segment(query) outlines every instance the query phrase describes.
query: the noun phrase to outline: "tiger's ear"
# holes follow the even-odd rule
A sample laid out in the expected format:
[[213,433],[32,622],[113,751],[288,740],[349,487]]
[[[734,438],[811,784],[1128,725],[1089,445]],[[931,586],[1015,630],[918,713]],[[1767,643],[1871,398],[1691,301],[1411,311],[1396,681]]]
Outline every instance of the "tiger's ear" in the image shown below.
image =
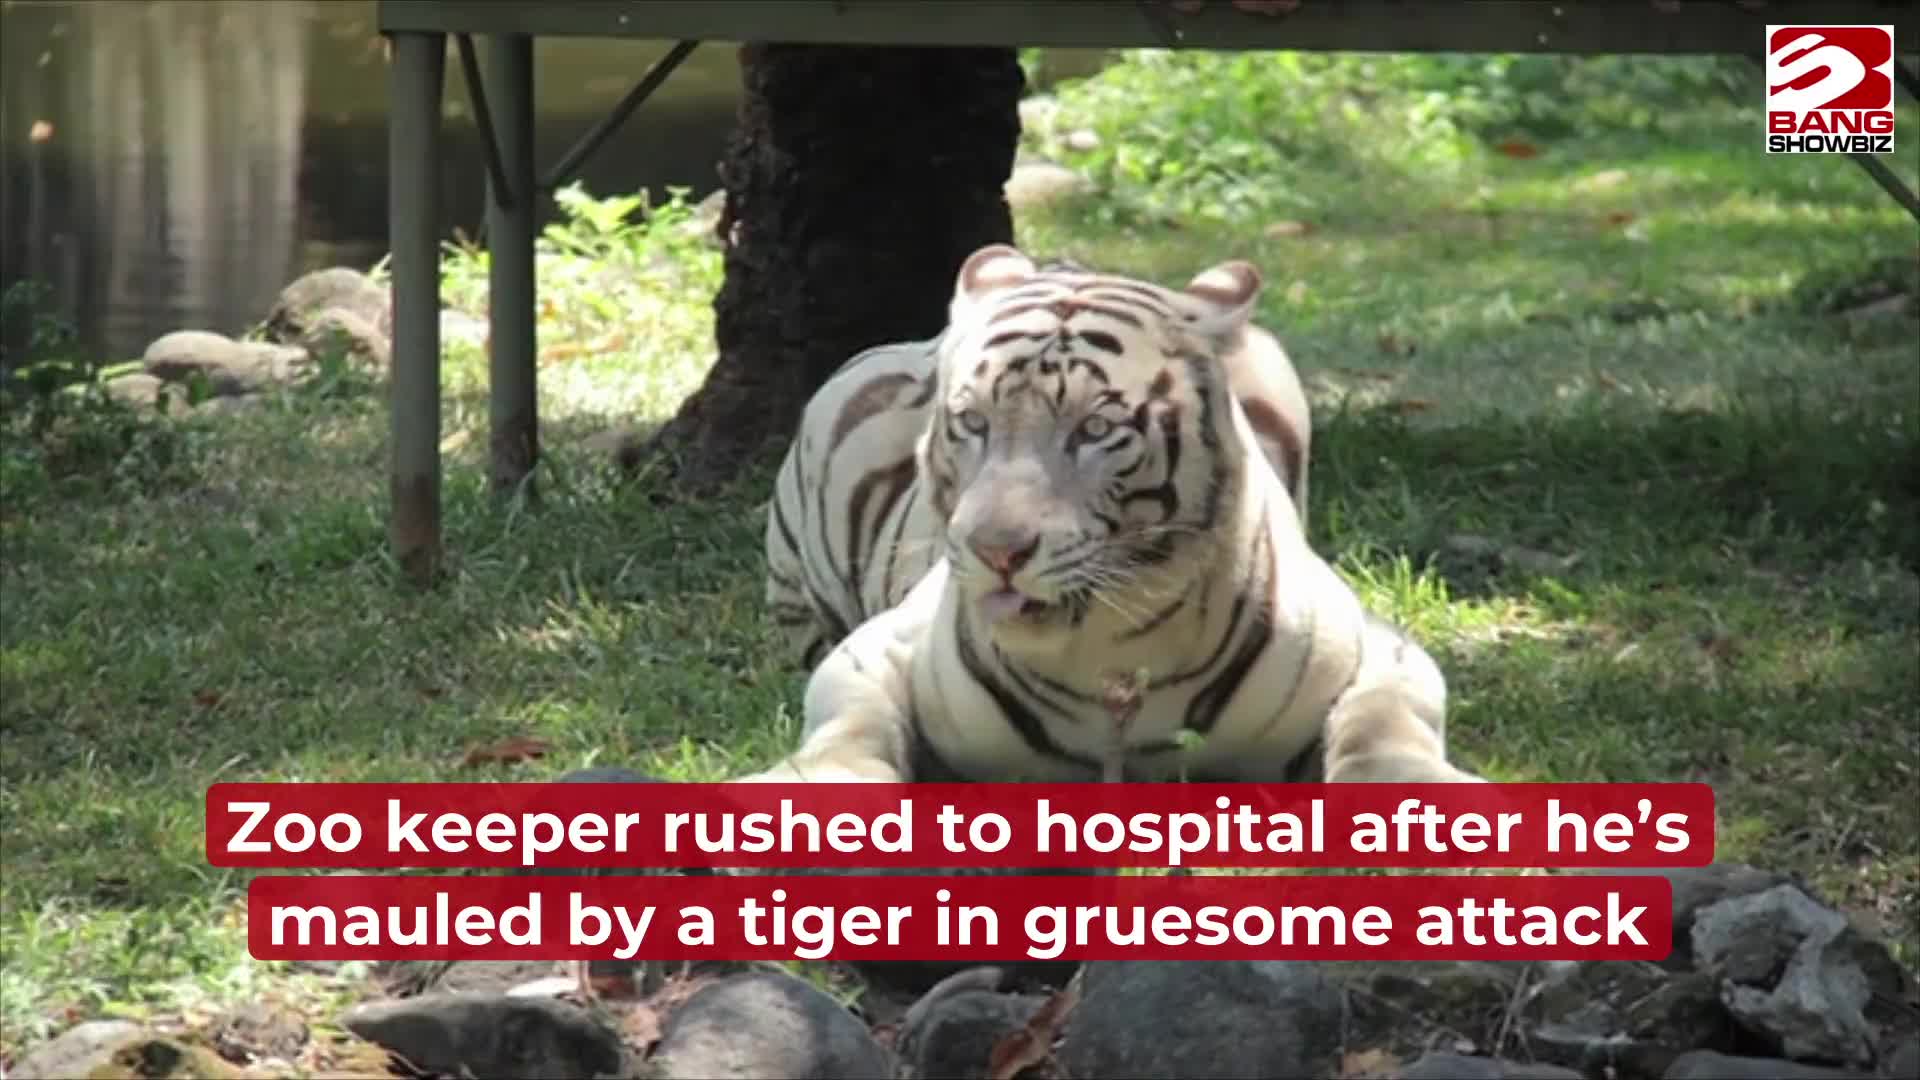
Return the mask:
[[1036,266],[1030,258],[1010,245],[994,244],[980,248],[966,259],[959,270],[951,308],[954,322],[969,307],[990,293],[1025,281],[1036,273]]
[[1194,302],[1187,305],[1189,323],[1197,330],[1207,334],[1222,335],[1237,332],[1248,322],[1255,308],[1264,283],[1259,271],[1249,261],[1233,260],[1215,265],[1193,278],[1182,292]]

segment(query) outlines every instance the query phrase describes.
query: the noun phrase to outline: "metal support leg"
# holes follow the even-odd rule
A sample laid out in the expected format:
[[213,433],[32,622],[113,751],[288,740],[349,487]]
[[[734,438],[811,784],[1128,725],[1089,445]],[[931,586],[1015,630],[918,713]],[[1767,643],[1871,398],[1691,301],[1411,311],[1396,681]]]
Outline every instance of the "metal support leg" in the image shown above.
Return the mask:
[[490,475],[496,495],[525,489],[530,498],[535,495],[531,473],[539,457],[536,362],[534,237],[537,205],[533,167],[533,41],[528,35],[497,35],[486,40],[485,93],[493,108],[500,160],[508,190],[502,193],[490,177],[487,217],[490,264]]
[[393,345],[390,376],[391,444],[390,496],[391,500],[390,543],[397,562],[411,583],[427,587],[437,578],[442,555],[440,440],[440,353],[439,222],[441,116],[446,39],[441,33],[404,32],[392,34],[389,134],[389,236],[391,247]]

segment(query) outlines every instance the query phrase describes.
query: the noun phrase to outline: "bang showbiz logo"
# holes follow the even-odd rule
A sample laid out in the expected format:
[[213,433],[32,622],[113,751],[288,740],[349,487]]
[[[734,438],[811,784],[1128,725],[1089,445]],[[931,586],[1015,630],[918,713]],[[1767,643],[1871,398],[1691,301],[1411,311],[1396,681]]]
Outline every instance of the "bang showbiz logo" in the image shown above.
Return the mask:
[[1894,27],[1878,25],[1814,26],[1768,25],[1766,33],[1766,152],[1771,153],[1892,153],[1894,148],[1893,65],[1895,50]]

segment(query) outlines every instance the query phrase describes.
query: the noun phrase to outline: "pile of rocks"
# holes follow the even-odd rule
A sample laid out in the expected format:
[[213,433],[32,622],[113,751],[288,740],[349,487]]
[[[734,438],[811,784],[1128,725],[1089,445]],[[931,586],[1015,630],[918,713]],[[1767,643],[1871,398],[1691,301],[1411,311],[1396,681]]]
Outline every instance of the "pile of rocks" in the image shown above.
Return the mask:
[[[398,1075],[509,1077],[788,1078],[1313,1077],[1422,1080],[1797,1080],[1920,1076],[1920,1004],[1913,975],[1842,915],[1780,875],[1736,864],[1667,872],[1674,883],[1676,948],[1665,962],[1492,963],[1104,962],[1087,964],[1060,986],[1037,981],[1058,966],[963,969],[929,987],[899,981],[919,965],[876,965],[863,970],[869,989],[854,1007],[784,971],[751,967],[645,972],[630,994],[577,1003],[553,964],[396,965],[376,981],[381,989],[339,1019],[361,1048]],[[83,1024],[28,1055],[10,1076],[286,1076],[311,1040],[305,1024],[241,1013],[194,1037],[167,1036],[116,1020]]]
[[[225,412],[257,405],[260,395],[304,381],[321,371],[323,358],[334,357],[377,377],[386,371],[392,354],[390,291],[359,270],[335,266],[306,274],[284,288],[256,332],[243,341],[213,331],[188,329],[168,333],[148,344],[139,371],[113,378],[106,386],[115,397],[138,406],[156,406],[164,395],[175,403],[200,398],[193,411]],[[449,308],[441,313],[442,341],[484,348],[488,331],[485,320]]]

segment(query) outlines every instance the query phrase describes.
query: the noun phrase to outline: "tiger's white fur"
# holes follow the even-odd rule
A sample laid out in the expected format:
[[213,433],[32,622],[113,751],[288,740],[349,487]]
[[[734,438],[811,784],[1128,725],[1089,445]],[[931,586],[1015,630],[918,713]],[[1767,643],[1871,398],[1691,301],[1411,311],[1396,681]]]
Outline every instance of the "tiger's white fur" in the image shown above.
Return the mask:
[[[1037,266],[1011,247],[977,251],[961,269],[946,331],[934,341],[871,350],[855,358],[812,398],[778,479],[768,527],[769,601],[791,642],[815,668],[807,685],[802,743],[788,759],[745,780],[1087,780],[1119,763],[1127,779],[1476,781],[1445,759],[1446,682],[1429,655],[1396,628],[1373,616],[1307,542],[1303,527],[1309,418],[1296,374],[1276,341],[1248,321],[1262,282],[1249,263],[1221,263],[1178,291],[1115,275]],[[1110,704],[1114,677],[1146,676],[1118,750]]]
[[[859,353],[840,368],[811,397],[776,480],[766,528],[766,604],[791,655],[809,668],[862,621],[899,603],[940,557],[941,526],[918,481],[914,447],[927,427],[942,337],[878,346]],[[1250,323],[1229,336],[1221,357],[1263,453],[1288,489],[1304,528],[1307,513],[1311,436],[1309,403],[1295,368],[1274,335]],[[1064,288],[1145,291],[1166,303],[1178,302],[1174,291],[1129,278],[1098,274],[1068,262],[1055,262],[1036,272]]]

